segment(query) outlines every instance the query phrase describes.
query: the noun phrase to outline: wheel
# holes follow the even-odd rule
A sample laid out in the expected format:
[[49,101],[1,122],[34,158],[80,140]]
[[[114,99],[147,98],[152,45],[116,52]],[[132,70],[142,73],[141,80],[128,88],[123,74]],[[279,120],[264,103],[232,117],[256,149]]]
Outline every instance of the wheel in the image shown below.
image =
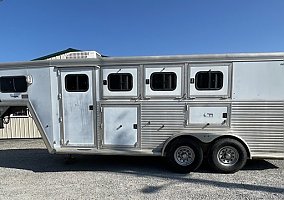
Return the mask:
[[227,173],[233,173],[241,169],[245,164],[247,160],[247,154],[246,150],[242,144],[236,140],[227,138],[226,139],[222,139],[213,144],[210,151],[209,157],[210,161],[209,162],[215,170],[220,172]]
[[199,144],[193,141],[186,139],[184,140],[178,140],[172,143],[167,152],[167,159],[171,168],[175,171],[181,173],[187,173],[193,171],[194,171],[201,165],[203,158],[203,152]]

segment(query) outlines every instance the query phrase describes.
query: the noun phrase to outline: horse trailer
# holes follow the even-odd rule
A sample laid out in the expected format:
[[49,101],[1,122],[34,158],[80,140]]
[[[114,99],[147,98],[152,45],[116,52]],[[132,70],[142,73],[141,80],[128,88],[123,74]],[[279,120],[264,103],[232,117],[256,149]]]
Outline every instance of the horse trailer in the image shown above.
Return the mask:
[[103,57],[80,59],[48,60],[7,63],[0,63],[0,127],[9,122],[10,115],[28,108],[50,153],[57,154],[137,155],[165,156],[171,167],[180,172],[184,173],[196,170],[202,162],[206,158],[215,170],[225,173],[236,172],[244,166],[247,159],[284,159],[284,52],[282,53],[257,53],[163,56],[115,57]]

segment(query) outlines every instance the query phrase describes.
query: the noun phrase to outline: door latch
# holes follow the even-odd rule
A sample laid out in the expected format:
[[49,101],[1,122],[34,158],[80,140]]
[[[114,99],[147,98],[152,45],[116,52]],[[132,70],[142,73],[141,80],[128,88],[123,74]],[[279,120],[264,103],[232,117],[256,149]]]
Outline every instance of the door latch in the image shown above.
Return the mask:
[[137,124],[133,124],[133,129],[137,129]]

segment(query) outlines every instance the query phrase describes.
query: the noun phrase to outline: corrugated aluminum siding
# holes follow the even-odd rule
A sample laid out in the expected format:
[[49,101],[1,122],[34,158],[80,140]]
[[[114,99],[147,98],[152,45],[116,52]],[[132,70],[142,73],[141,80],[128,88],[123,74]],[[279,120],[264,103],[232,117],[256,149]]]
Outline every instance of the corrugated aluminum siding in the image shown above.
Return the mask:
[[4,129],[0,129],[0,139],[4,139],[21,138],[41,138],[41,136],[35,124],[33,119],[29,117],[11,117],[9,123],[4,125],[5,128]]
[[141,141],[142,149],[154,149],[158,150],[162,148],[163,143],[172,135],[179,132],[184,129],[185,113],[184,114],[185,108],[185,103],[159,102],[152,102],[150,103],[143,103],[141,109]]
[[[215,127],[209,127],[205,129],[185,126],[185,108],[186,104],[192,104],[193,102],[157,102],[141,103],[141,141],[142,149],[153,149],[157,151],[161,149],[164,142],[172,135],[179,132],[203,132],[236,135],[242,138],[248,145],[251,151],[252,156],[265,155],[271,153],[283,153],[284,145],[283,128],[284,130],[284,106],[283,102],[231,102],[227,101],[226,104],[231,104],[230,128],[227,129]],[[213,105],[212,102],[202,101],[204,102],[194,102],[196,104],[204,104]]]
[[277,153],[283,153],[284,145],[283,131],[284,125],[283,117],[284,111],[284,107],[283,102],[233,102],[231,109],[231,130],[247,142],[251,150],[252,154],[257,155],[261,155],[268,152]]

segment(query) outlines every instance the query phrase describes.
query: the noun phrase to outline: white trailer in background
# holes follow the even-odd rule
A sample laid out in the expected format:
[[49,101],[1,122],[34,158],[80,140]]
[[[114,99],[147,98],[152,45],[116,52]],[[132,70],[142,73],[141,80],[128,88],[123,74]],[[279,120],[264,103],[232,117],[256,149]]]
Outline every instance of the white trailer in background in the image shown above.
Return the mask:
[[65,154],[97,154],[142,155],[165,156],[173,168],[181,172],[189,172],[197,169],[205,157],[209,159],[214,169],[224,172],[235,172],[243,167],[247,159],[284,159],[284,53],[259,53],[255,54],[188,55],[183,56],[111,57],[103,57],[80,59],[34,61],[14,63],[0,63],[0,122],[1,128],[11,114],[24,110],[28,107],[33,117],[50,153]]

